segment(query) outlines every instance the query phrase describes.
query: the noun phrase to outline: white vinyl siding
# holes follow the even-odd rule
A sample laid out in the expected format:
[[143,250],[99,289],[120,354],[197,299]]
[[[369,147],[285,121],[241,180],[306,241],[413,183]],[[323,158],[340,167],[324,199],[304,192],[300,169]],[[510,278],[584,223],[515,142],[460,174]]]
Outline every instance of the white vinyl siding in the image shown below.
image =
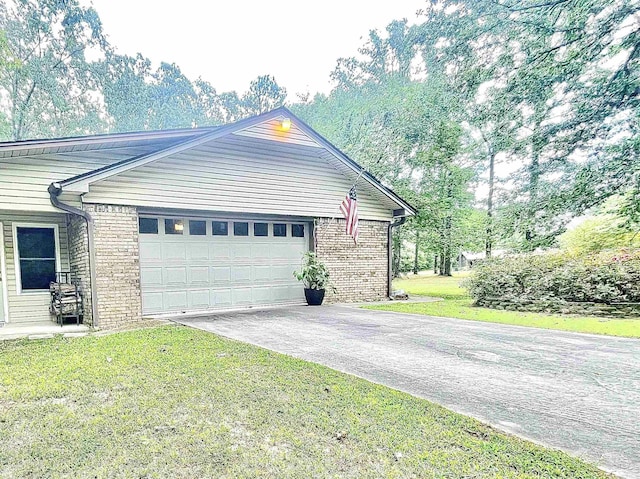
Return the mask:
[[[134,147],[82,152],[50,153],[37,155],[0,158],[0,210],[7,210],[49,212],[54,212],[58,211],[51,205],[47,188],[51,183],[81,174],[148,151],[148,146],[144,148]],[[80,206],[79,196],[69,194],[63,195],[61,200],[74,206]]]
[[15,260],[16,249],[14,244],[13,223],[18,223],[22,226],[28,226],[32,224],[40,225],[45,224],[50,225],[57,224],[60,261],[60,270],[69,271],[69,262],[66,217],[64,214],[49,214],[7,213],[1,212],[0,221],[3,226],[4,245],[6,272],[8,313],[10,323],[14,325],[25,323],[40,323],[50,320],[49,310],[50,298],[48,291],[40,292],[26,292],[22,294],[18,294]]
[[[118,204],[154,208],[164,208],[311,217],[340,217],[339,206],[352,185],[352,181],[322,156],[327,151],[319,148],[296,145],[284,145],[276,142],[231,135],[222,139],[171,156],[93,184],[83,198],[86,203]],[[361,179],[358,189],[359,214],[362,219],[390,221],[395,204]]]
[[303,132],[292,122],[290,130],[284,131],[281,126],[282,120],[286,117],[282,116],[281,117],[261,123],[237,132],[234,134],[250,137],[287,143],[317,147],[321,146],[317,142],[309,137]]

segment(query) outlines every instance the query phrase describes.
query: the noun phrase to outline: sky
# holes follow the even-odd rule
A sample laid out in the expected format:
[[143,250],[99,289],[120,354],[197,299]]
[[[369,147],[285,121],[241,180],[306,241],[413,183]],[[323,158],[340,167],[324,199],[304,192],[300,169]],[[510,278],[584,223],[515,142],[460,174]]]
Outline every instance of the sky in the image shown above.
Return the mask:
[[238,0],[229,2],[196,0],[167,1],[163,0],[84,0],[82,4],[95,6],[111,44],[122,54],[134,55],[139,52],[153,61],[156,66],[162,61],[177,64],[190,79],[201,77],[211,83],[218,92],[234,90],[244,92],[258,75],[271,74],[279,84],[287,89],[290,101],[296,99],[295,93],[327,93],[331,90],[330,75],[339,57],[355,56],[371,29],[383,30],[391,20],[406,18],[413,24],[417,21],[416,12],[425,5],[425,0],[324,0],[316,1]]

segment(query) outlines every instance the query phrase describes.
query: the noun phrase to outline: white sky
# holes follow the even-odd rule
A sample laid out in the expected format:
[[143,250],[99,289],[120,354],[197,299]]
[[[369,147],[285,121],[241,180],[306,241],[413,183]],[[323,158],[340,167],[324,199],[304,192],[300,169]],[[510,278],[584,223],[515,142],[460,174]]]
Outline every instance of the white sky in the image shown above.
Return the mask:
[[258,75],[272,74],[280,86],[287,88],[290,100],[295,100],[295,93],[328,92],[331,88],[329,76],[339,57],[354,56],[372,28],[382,30],[391,20],[407,18],[411,23],[415,22],[417,10],[425,6],[425,0],[356,0],[284,1],[246,0],[226,1],[182,0],[177,2],[164,0],[81,0],[84,5],[93,4],[100,17],[111,44],[121,53],[133,55],[140,52],[158,65],[160,61],[176,63],[191,80],[200,76],[211,83],[219,92],[234,90],[243,93]]

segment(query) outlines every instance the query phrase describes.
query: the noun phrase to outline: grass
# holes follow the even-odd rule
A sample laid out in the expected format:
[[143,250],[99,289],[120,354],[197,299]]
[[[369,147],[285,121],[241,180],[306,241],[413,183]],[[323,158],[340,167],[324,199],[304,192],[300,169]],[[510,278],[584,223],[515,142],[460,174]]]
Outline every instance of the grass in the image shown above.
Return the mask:
[[184,327],[160,327],[105,336],[37,341],[0,342],[0,477],[170,477],[183,478],[202,477],[241,478],[246,477],[313,478],[334,477],[373,478],[385,477],[456,478],[604,478],[608,475],[577,459],[504,434],[478,422],[421,399],[320,366]]
[[433,275],[424,275],[396,281],[393,288],[406,290],[409,294],[444,298],[444,301],[425,303],[406,303],[398,302],[366,307],[371,309],[428,315],[533,327],[588,333],[640,338],[640,319],[616,319],[588,316],[579,316],[507,311],[473,306],[466,290],[460,286],[460,282],[464,279],[464,275],[449,277],[441,277]]

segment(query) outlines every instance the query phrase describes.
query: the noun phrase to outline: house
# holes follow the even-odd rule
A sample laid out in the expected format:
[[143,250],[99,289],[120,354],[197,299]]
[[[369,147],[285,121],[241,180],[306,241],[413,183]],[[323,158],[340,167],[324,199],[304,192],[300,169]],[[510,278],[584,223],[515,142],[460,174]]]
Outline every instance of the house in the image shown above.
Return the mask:
[[[328,301],[339,302],[381,300],[389,295],[389,237],[391,229],[415,210],[284,107],[261,115],[219,127],[140,132],[0,143],[0,322],[12,324],[37,324],[50,321],[48,284],[58,272],[70,271],[82,285],[85,323],[104,329],[154,316],[303,302],[302,286],[291,276],[305,251],[314,250],[329,267],[337,292],[329,292]],[[338,207],[353,184],[357,183],[360,237],[357,246],[347,234]]]

